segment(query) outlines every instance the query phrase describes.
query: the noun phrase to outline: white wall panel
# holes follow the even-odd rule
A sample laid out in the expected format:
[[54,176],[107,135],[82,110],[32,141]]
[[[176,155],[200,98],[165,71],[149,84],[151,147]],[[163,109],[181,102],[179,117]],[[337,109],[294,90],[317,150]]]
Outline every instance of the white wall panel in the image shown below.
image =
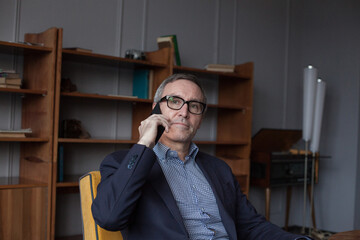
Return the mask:
[[21,38],[26,32],[40,32],[52,27],[62,27],[64,30],[63,47],[80,47],[92,49],[94,52],[112,55],[116,55],[115,51],[116,47],[116,42],[118,39],[117,32],[118,22],[117,16],[118,4],[117,0],[102,1],[92,0],[87,1],[81,0],[68,0],[58,1],[52,0],[48,1],[40,0],[22,1],[21,6],[21,15],[20,34]]
[[148,50],[157,49],[156,38],[161,35],[176,34],[179,46],[181,61],[183,66],[188,66],[202,68],[213,59],[214,43],[214,31],[216,22],[214,17],[216,13],[216,0],[200,0],[194,1],[188,0],[182,1],[170,0],[153,0],[149,2],[148,29],[147,41],[148,41]]
[[4,41],[15,41],[16,23],[16,21],[17,1],[11,0],[1,0],[0,3],[0,33],[0,39]]
[[218,38],[217,45],[217,49],[218,53],[217,55],[216,63],[225,64],[235,64],[239,63],[235,61],[236,54],[235,47],[238,42],[234,42],[237,40],[236,30],[237,24],[237,17],[238,13],[236,10],[237,4],[237,0],[224,0],[226,1],[219,0],[219,27],[218,36],[214,35],[214,38]]

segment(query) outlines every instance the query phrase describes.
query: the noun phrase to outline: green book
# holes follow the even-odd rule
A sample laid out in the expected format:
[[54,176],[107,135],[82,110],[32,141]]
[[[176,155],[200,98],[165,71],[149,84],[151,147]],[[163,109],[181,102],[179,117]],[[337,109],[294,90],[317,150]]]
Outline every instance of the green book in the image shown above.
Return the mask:
[[147,69],[135,69],[133,75],[133,96],[137,96],[138,98],[147,99],[149,98],[149,70]]
[[174,52],[175,56],[174,55],[175,60],[175,64],[178,66],[181,66],[181,61],[178,44],[177,37],[177,36],[173,34],[174,35],[165,35],[158,38],[157,40],[159,48],[165,47],[167,42],[170,37],[171,39],[171,44],[174,48]]

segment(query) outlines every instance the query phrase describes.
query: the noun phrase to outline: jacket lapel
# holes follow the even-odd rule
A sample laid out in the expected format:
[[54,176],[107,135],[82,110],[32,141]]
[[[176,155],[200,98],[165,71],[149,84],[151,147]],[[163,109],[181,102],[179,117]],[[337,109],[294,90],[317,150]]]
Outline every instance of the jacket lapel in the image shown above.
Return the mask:
[[201,156],[203,155],[198,154],[196,161],[196,162],[202,171],[204,175],[208,181],[212,189],[216,199],[219,210],[220,215],[224,226],[228,233],[230,238],[235,240],[237,239],[236,228],[234,221],[227,211],[225,207],[224,206],[224,188],[219,180],[218,176],[217,178],[216,168],[207,163],[206,164],[206,159]]
[[165,204],[184,232],[187,236],[187,231],[183,222],[183,220],[171,190],[163,173],[161,167],[157,161],[154,164],[149,177],[151,184],[155,190],[163,200],[164,204]]

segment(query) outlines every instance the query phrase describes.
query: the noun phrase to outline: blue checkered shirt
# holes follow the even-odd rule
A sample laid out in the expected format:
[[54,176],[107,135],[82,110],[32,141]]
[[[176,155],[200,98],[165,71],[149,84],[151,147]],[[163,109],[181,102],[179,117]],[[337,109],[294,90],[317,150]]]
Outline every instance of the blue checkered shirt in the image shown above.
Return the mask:
[[220,216],[219,211],[214,194],[209,184],[201,170],[195,162],[195,158],[199,150],[197,146],[193,143],[190,145],[189,155],[185,157],[185,161],[180,160],[176,151],[171,150],[159,142],[153,149],[158,159],[158,161],[166,178],[181,214],[186,228],[188,232],[190,239],[229,239],[228,235],[224,227]]

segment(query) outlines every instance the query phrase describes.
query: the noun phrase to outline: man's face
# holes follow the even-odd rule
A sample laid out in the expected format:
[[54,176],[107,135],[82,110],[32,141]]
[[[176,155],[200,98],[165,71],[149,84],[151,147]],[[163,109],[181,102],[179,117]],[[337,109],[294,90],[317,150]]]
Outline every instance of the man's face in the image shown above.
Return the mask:
[[[190,143],[195,135],[200,126],[202,119],[202,115],[197,115],[193,114],[188,111],[188,105],[184,104],[181,109],[177,110],[170,109],[167,105],[167,101],[163,101],[159,104],[163,115],[169,117],[170,127],[168,133],[164,131],[161,141],[166,145],[172,142],[183,143]],[[202,102],[203,98],[200,88],[194,83],[188,80],[180,79],[166,85],[163,92],[162,97],[167,95],[180,97],[186,101],[194,100]]]

